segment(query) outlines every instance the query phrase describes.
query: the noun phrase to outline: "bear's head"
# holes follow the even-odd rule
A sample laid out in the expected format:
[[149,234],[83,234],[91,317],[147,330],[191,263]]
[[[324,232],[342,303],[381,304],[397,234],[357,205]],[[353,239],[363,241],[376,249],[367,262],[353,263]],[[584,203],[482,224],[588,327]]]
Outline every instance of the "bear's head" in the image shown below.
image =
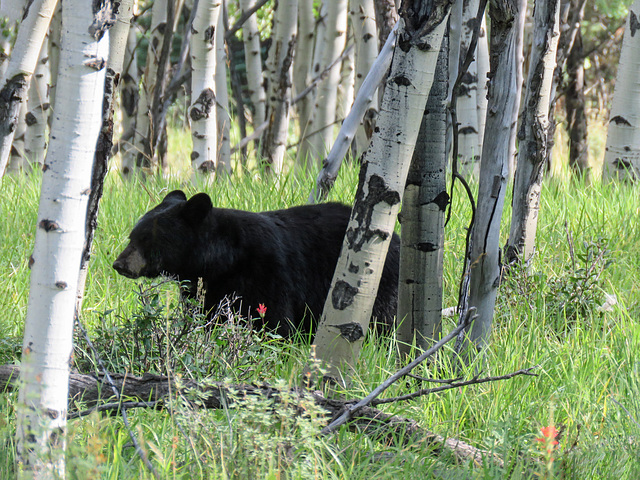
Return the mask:
[[210,197],[205,193],[196,194],[188,200],[182,190],[175,190],[166,195],[162,202],[143,216],[135,226],[129,236],[129,244],[114,262],[113,267],[119,274],[134,279],[142,276],[150,278],[156,277],[163,273],[180,276],[188,274],[193,265],[193,254],[201,237],[201,226],[213,209]]

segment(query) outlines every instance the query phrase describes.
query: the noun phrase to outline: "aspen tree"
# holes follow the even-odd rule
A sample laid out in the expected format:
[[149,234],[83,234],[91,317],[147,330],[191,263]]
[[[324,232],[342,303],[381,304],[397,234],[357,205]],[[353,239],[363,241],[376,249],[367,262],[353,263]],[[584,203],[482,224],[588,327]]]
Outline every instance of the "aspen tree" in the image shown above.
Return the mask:
[[374,300],[403,194],[411,157],[413,152],[428,95],[432,85],[441,43],[446,27],[451,1],[421,1],[405,2],[401,15],[398,38],[382,103],[376,131],[362,163],[358,191],[342,249],[314,342],[316,356],[326,368],[326,375],[338,382],[347,383],[358,357],[365,333],[368,328]]
[[217,136],[215,80],[216,66],[215,31],[218,24],[218,18],[220,11],[220,2],[216,0],[200,0],[194,21],[190,47],[190,53],[192,73],[191,82],[191,103],[188,111],[193,145],[191,156],[191,161],[194,174],[213,175],[216,171],[218,150]]
[[85,237],[85,218],[90,191],[92,162],[86,160],[93,157],[102,117],[102,96],[95,93],[103,91],[109,37],[105,33],[112,20],[110,3],[103,4],[103,9],[94,9],[95,4],[81,0],[66,0],[62,18],[64,34],[60,62],[58,100],[51,129],[51,140],[44,166],[34,249],[30,259],[31,283],[24,334],[20,389],[17,410],[16,442],[17,446],[18,478],[65,478],[64,458],[70,357],[72,353],[73,326],[79,269]]
[[603,178],[636,181],[640,173],[640,96],[638,92],[640,77],[640,36],[638,32],[640,13],[640,0],[636,0],[630,7],[625,30],[608,129],[603,170]]
[[19,27],[15,44],[4,75],[0,81],[0,181],[4,173],[9,157],[17,120],[22,103],[26,101],[29,85],[37,63],[39,53],[46,35],[58,0],[34,0],[27,3]]

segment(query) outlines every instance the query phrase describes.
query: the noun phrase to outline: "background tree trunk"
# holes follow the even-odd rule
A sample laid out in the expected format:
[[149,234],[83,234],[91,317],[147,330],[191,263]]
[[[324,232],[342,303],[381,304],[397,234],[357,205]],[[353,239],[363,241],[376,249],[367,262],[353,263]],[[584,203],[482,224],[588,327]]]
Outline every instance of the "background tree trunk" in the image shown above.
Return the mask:
[[21,104],[26,101],[30,81],[36,66],[41,48],[46,35],[58,0],[35,0],[27,4],[26,9],[22,17],[13,50],[4,75],[0,81],[0,182],[4,174],[10,153]]
[[64,459],[69,363],[72,352],[73,325],[78,276],[85,235],[85,218],[91,183],[92,162],[86,162],[94,153],[102,116],[102,97],[94,93],[103,90],[109,39],[102,35],[111,18],[111,5],[95,13],[88,2],[66,0],[63,12],[63,42],[56,114],[52,126],[51,141],[44,168],[34,252],[30,260],[31,284],[24,336],[21,377],[23,382],[18,399],[16,436],[19,478],[64,478]]
[[603,178],[635,181],[640,175],[640,96],[638,92],[640,80],[640,36],[638,32],[640,13],[640,0],[636,0],[630,7],[625,30],[608,129],[603,170]]
[[[509,166],[515,154],[515,136],[522,84],[522,45],[526,0],[491,0],[489,8],[491,23],[491,81],[489,85],[488,115],[484,139],[476,214],[472,232],[469,262],[470,268],[470,287],[468,307],[476,307],[478,316],[472,326],[468,339],[478,348],[486,346],[490,335],[497,291],[500,278],[500,226],[509,173]],[[463,343],[458,343],[458,349],[462,348]],[[462,310],[461,319],[467,313]]]
[[[450,6],[450,1],[436,2],[417,2],[406,7],[400,22],[397,44],[375,134],[362,164],[359,186],[342,250],[314,342],[316,356],[328,369],[326,375],[340,382],[346,382],[357,360],[364,336],[368,328],[373,305],[404,189],[410,162],[427,99],[431,86],[441,42],[445,29]],[[339,325],[359,325],[361,336],[341,336]],[[422,8],[433,6],[429,16]]]
[[567,71],[568,79],[565,92],[565,106],[568,128],[570,148],[569,165],[575,176],[583,177],[588,182],[590,175],[590,169],[588,156],[587,127],[585,91],[585,77],[583,45],[581,33],[579,27],[567,60]]
[[121,155],[121,171],[124,176],[130,175],[135,167],[136,154],[132,139],[136,128],[136,114],[138,106],[139,95],[138,88],[139,77],[138,73],[136,49],[137,43],[136,33],[134,28],[130,28],[128,35],[127,45],[124,58],[123,71],[121,79],[120,94],[121,123],[123,135],[131,134],[129,138],[119,140],[119,148]]
[[560,0],[536,0],[534,15],[534,27],[532,41],[531,55],[523,113],[519,135],[519,147],[517,165],[514,180],[511,225],[509,237],[505,250],[506,263],[513,263],[519,261],[527,265],[534,253],[542,181],[549,143],[549,112],[557,49],[560,32]]
[[426,105],[407,178],[400,217],[401,231],[400,270],[398,286],[398,321],[400,325],[397,331],[400,352],[407,355],[414,340],[419,349],[426,350],[440,337],[441,325],[445,210],[449,200],[446,190],[446,173],[448,158],[446,147],[448,85],[449,81],[447,40],[446,35],[442,42],[434,79]]
[[216,102],[217,140],[219,152],[218,156],[217,173],[230,174],[232,170],[231,157],[230,132],[231,121],[229,111],[228,84],[227,78],[228,64],[225,37],[224,18],[223,11],[226,7],[224,1],[218,19],[218,24],[216,28],[216,37],[215,41],[216,55],[216,67],[215,80]]
[[220,2],[216,0],[200,0],[197,8],[190,45],[190,54],[192,71],[191,80],[191,102],[188,113],[191,130],[193,149],[192,147],[191,160],[194,175],[214,175],[216,170],[218,156],[215,82],[216,66],[215,31],[218,24],[218,18],[220,11]]
[[[254,107],[253,118],[252,124],[255,129],[265,121],[266,98],[264,86],[260,39],[260,34],[258,30],[257,16],[254,14],[247,19],[243,25],[242,30],[242,34],[244,46],[248,92]],[[240,7],[243,13],[250,10],[255,4],[255,0],[240,0]]]
[[[311,70],[312,68],[315,34],[314,36],[316,22],[314,13],[313,0],[298,0],[298,30],[297,43],[294,56],[293,71],[293,82],[294,92],[297,96],[305,89],[310,81],[312,74]],[[313,107],[313,94],[307,94],[301,100],[296,103],[299,136],[302,141]],[[302,155],[297,155],[296,160],[297,165],[302,158]]]
[[149,29],[149,42],[147,52],[147,58],[139,93],[134,135],[133,140],[133,147],[136,152],[136,158],[135,165],[137,173],[149,174],[156,168],[152,165],[154,136],[151,119],[152,113],[151,107],[156,87],[158,65],[162,43],[162,36],[167,27],[167,0],[154,0],[151,15],[151,23]]
[[[349,12],[353,29],[356,47],[355,84],[355,94],[357,94],[363,82],[378,54],[378,46],[375,17],[374,0],[350,0]],[[357,157],[368,148],[370,138],[363,124],[357,130],[355,139],[356,151]],[[365,119],[370,122],[376,118],[379,107],[377,95],[366,107]]]
[[[340,81],[340,63],[332,67],[327,76],[321,82],[317,91],[313,123],[314,130],[307,133],[311,146],[310,154],[312,158],[307,158],[307,168],[320,166],[320,160],[325,157],[333,144],[338,88]],[[347,14],[347,0],[334,0],[327,3],[327,14],[322,61],[323,66],[327,67],[337,58],[341,55],[346,46]]]
[[42,45],[41,50],[29,90],[29,97],[27,101],[27,112],[25,118],[27,128],[25,134],[25,148],[24,150],[27,161],[34,167],[43,164],[47,144],[46,129],[48,123],[49,105],[49,98],[48,94],[50,82],[50,75],[48,62],[49,54],[49,40],[45,38]]
[[267,119],[269,124],[263,138],[263,156],[268,170],[278,174],[282,172],[286,150],[286,143],[288,131],[291,100],[292,65],[296,42],[297,22],[297,0],[281,0],[275,13],[275,32],[270,54],[273,60],[272,68],[269,72],[269,87],[267,101]]

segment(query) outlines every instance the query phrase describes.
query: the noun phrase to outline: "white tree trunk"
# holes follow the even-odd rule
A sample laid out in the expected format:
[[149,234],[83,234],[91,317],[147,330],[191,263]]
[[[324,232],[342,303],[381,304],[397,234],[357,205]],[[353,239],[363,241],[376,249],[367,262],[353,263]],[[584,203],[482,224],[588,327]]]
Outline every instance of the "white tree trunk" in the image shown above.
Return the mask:
[[215,175],[218,151],[217,138],[215,80],[216,66],[215,31],[218,21],[218,16],[220,12],[220,2],[216,0],[200,0],[194,22],[190,46],[190,52],[192,71],[191,86],[192,98],[188,113],[191,129],[193,148],[190,156],[194,174]]
[[85,238],[85,217],[91,181],[92,162],[86,160],[93,157],[102,116],[102,96],[109,39],[104,34],[104,21],[111,18],[110,12],[101,10],[94,15],[90,2],[66,0],[63,15],[64,34],[59,79],[58,101],[52,126],[51,141],[44,167],[34,251],[30,260],[31,284],[24,335],[20,390],[18,403],[16,436],[19,478],[64,478],[64,457],[69,369],[72,347],[74,313],[80,261]]
[[355,88],[355,49],[351,48],[348,54],[342,61],[341,73],[341,77],[338,89],[338,95],[336,107],[336,120],[343,120],[351,109],[354,100]]
[[491,18],[491,81],[489,92],[488,116],[485,133],[475,220],[471,237],[470,268],[470,289],[468,305],[477,309],[478,317],[473,324],[468,338],[479,348],[486,346],[490,334],[500,273],[499,255],[500,247],[500,227],[509,173],[509,165],[515,154],[515,137],[522,82],[522,40],[527,0],[491,0],[489,10]]
[[216,50],[216,67],[215,80],[216,102],[217,140],[218,143],[219,153],[217,165],[217,172],[230,174],[232,170],[231,159],[230,132],[230,123],[228,90],[227,77],[227,53],[225,41],[225,31],[222,10],[218,16],[218,24],[216,30],[215,46]]
[[[296,95],[302,92],[306,87],[311,77],[311,68],[313,57],[315,23],[315,19],[313,7],[313,0],[298,0],[298,30],[297,43],[294,56],[293,73],[293,82],[294,92]],[[296,105],[300,138],[302,139],[303,134],[310,116],[313,103],[313,95],[308,94],[299,101]]]
[[482,153],[487,113],[488,95],[489,52],[488,47],[486,20],[486,13],[483,17],[478,39],[476,54],[477,70],[478,81],[477,82],[477,93],[476,97],[477,103],[478,130],[479,150]]
[[162,35],[166,28],[167,0],[154,0],[151,15],[151,21],[146,63],[138,99],[138,107],[136,115],[136,126],[133,138],[133,143],[136,154],[135,167],[145,173],[151,173],[156,166],[152,165],[153,157],[152,147],[153,135],[151,131],[151,106],[156,86],[158,65],[162,43]]
[[5,73],[0,82],[0,182],[4,173],[9,157],[17,120],[21,103],[26,101],[30,81],[36,66],[43,41],[46,35],[58,0],[34,0],[27,6],[21,21],[13,51]]
[[47,144],[46,129],[48,123],[49,109],[49,97],[50,75],[48,60],[49,58],[49,43],[46,39],[43,43],[36,68],[29,89],[29,97],[27,103],[25,142],[25,156],[28,162],[34,167],[41,166],[44,162],[44,158]]
[[[249,95],[254,106],[253,123],[255,129],[265,121],[266,97],[264,86],[260,39],[260,34],[258,28],[257,16],[254,14],[245,21],[242,28],[248,89]],[[239,0],[241,11],[243,12],[250,10],[255,4],[255,0]]]
[[[313,131],[307,133],[311,146],[311,158],[307,158],[307,167],[314,167],[320,166],[320,160],[325,157],[333,144],[338,88],[340,81],[340,66],[338,62],[330,71],[318,87],[313,122]],[[341,55],[346,45],[347,13],[347,0],[332,0],[327,3],[327,15],[322,64],[328,66]]]
[[636,181],[640,176],[640,96],[638,92],[640,84],[640,35],[638,35],[638,19],[640,15],[640,1],[636,0],[630,7],[624,35],[608,129],[603,170],[603,178]]
[[128,34],[127,45],[124,58],[123,70],[121,78],[120,97],[121,125],[123,133],[131,132],[131,137],[123,141],[120,141],[119,148],[121,155],[121,165],[122,175],[129,176],[135,167],[136,153],[133,143],[133,137],[136,126],[136,115],[138,104],[138,85],[139,77],[138,73],[136,48],[137,42],[135,28],[130,28]]
[[21,172],[30,173],[30,164],[27,160],[25,154],[25,138],[27,126],[26,125],[26,115],[28,107],[27,102],[23,102],[20,107],[14,133],[9,160],[6,169],[6,173],[13,175]]
[[542,181],[549,142],[549,111],[558,42],[560,34],[560,0],[536,0],[534,12],[534,25],[530,63],[524,104],[527,108],[523,111],[521,128],[519,136],[519,147],[517,164],[514,180],[511,225],[509,237],[504,255],[508,263],[521,260],[524,265],[529,262],[534,253]]
[[426,105],[407,178],[400,217],[401,233],[400,266],[398,288],[398,323],[397,336],[400,352],[409,353],[413,341],[421,350],[427,350],[438,340],[442,329],[441,320],[443,289],[444,220],[449,198],[446,189],[446,174],[448,159],[446,148],[448,85],[448,43],[443,39],[432,87]]
[[[55,100],[57,88],[57,78],[59,65],[61,34],[62,24],[61,20],[62,14],[62,8],[61,3],[58,3],[51,22],[48,38],[49,38],[49,60],[50,80],[49,99],[51,112],[55,111]],[[51,124],[53,116],[52,113],[49,117],[49,127]]]
[[269,123],[263,138],[263,156],[268,170],[277,174],[281,173],[283,169],[289,123],[291,99],[292,69],[296,41],[297,25],[297,0],[280,0],[275,15],[273,39],[270,55],[272,59],[271,68],[269,72],[269,89],[267,97],[267,119]]
[[[327,375],[344,384],[354,367],[369,323],[373,305],[404,189],[411,156],[413,152],[426,102],[432,83],[441,42],[447,22],[449,4],[445,1],[436,6],[430,17],[411,18],[411,31],[402,17],[398,32],[398,45],[395,50],[378,120],[378,125],[370,146],[363,160],[359,186],[342,250],[314,342],[316,357],[327,366]],[[341,336],[338,326],[348,324],[359,325],[362,336]],[[419,28],[428,26],[425,33],[418,36]]]
[[[378,54],[378,45],[376,28],[374,0],[350,0],[349,5],[349,12],[353,29],[356,48],[355,83],[355,94],[357,94],[363,82]],[[366,132],[363,123],[356,132],[355,142],[357,155],[365,151],[369,143],[369,138]],[[365,118],[373,119],[377,115],[378,107],[377,97],[374,97],[370,103],[366,106],[367,113]]]
[[[457,96],[458,142],[458,170],[464,176],[472,176],[478,179],[481,153],[480,147],[477,105],[478,82],[477,57],[477,49],[474,53],[474,59],[469,66],[466,75],[463,76]],[[466,57],[472,38],[479,4],[479,0],[463,1],[461,41],[459,63],[463,62]]]

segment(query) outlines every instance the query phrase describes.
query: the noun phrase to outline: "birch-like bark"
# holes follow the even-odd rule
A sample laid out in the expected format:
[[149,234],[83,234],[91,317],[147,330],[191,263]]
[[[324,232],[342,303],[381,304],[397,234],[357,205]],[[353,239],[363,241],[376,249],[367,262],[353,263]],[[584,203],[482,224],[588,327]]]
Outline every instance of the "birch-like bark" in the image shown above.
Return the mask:
[[215,32],[220,11],[220,2],[216,0],[201,0],[198,4],[197,11],[193,25],[193,32],[190,45],[190,54],[192,71],[191,84],[192,99],[188,113],[191,129],[193,147],[191,155],[192,168],[195,174],[214,175],[216,170],[218,149],[217,137],[215,81],[216,65]]
[[450,198],[446,190],[446,172],[448,157],[446,149],[448,82],[448,47],[446,37],[442,43],[435,71],[435,76],[426,105],[407,178],[400,217],[401,229],[400,267],[398,287],[398,324],[397,337],[401,353],[408,354],[413,341],[420,350],[427,350],[438,340],[442,329],[441,325],[445,210]]
[[355,89],[355,49],[351,48],[343,60],[341,70],[341,77],[338,88],[338,94],[336,108],[336,121],[344,119],[350,110],[354,101]]
[[125,140],[119,140],[119,149],[121,156],[121,172],[126,177],[130,175],[135,167],[136,153],[133,143],[133,137],[136,126],[136,115],[138,104],[139,95],[138,88],[139,77],[137,65],[137,58],[136,49],[137,41],[135,28],[131,27],[129,30],[123,65],[123,70],[121,78],[120,95],[121,126],[124,134],[131,132],[131,136]]
[[[374,0],[349,0],[349,11],[356,47],[355,86],[356,96],[366,76],[370,70],[378,54],[378,45],[376,27]],[[370,127],[366,130],[363,123],[357,130],[355,139],[356,151],[356,156],[365,151],[368,146],[370,138],[367,132],[371,132]],[[379,106],[376,96],[366,107],[367,113],[364,118],[369,122],[375,121]]]
[[[469,66],[461,81],[457,95],[456,109],[458,122],[458,170],[462,175],[467,177],[472,176],[478,179],[481,157],[477,107],[478,77],[477,53],[474,53],[474,59]],[[473,34],[479,4],[479,0],[464,0],[463,5],[461,27],[461,38],[459,64],[463,62],[467,55]]]
[[102,197],[104,182],[109,169],[109,161],[111,157],[113,144],[115,96],[121,80],[125,54],[127,49],[130,27],[130,22],[133,16],[134,0],[120,0],[114,25],[109,31],[109,54],[106,67],[102,105],[102,114],[101,125],[94,156],[91,181],[91,189],[86,213],[85,240],[82,255],[77,289],[76,306],[76,313],[78,317],[81,313],[92,245],[97,224],[99,203]]
[[269,73],[269,89],[267,97],[267,117],[268,125],[263,138],[263,156],[266,170],[279,175],[283,169],[289,121],[291,101],[292,69],[297,31],[297,0],[280,0],[275,15],[275,30],[271,47],[272,64]]
[[[478,349],[486,346],[490,335],[497,291],[500,278],[500,226],[509,174],[509,166],[515,154],[515,137],[522,82],[522,45],[526,0],[491,0],[489,10],[491,21],[491,81],[489,87],[488,115],[484,139],[476,215],[471,237],[470,266],[470,289],[468,307],[476,307],[478,316],[472,326],[468,338]],[[464,341],[458,347],[463,348]],[[467,312],[459,312],[463,316]]]
[[323,167],[317,176],[315,188],[311,193],[307,202],[311,203],[325,201],[335,181],[343,160],[355,136],[357,128],[361,123],[366,111],[367,105],[371,104],[372,100],[375,96],[379,86],[383,79],[388,73],[397,39],[397,30],[391,30],[387,40],[362,84],[352,107],[343,123],[332,148],[327,157],[323,162]]
[[477,70],[478,81],[477,82],[477,93],[476,97],[477,103],[478,131],[479,151],[482,152],[487,113],[488,97],[489,54],[487,37],[486,14],[482,18],[481,27],[479,33],[476,52]]
[[154,0],[151,15],[151,23],[149,29],[149,42],[147,52],[147,58],[140,89],[136,117],[136,126],[133,137],[133,144],[136,154],[135,167],[138,173],[151,174],[155,167],[152,163],[153,157],[153,141],[154,135],[151,129],[151,107],[155,92],[160,52],[162,45],[162,36],[167,26],[167,0]]
[[25,157],[32,167],[40,166],[44,163],[44,159],[47,143],[46,130],[50,110],[49,97],[50,75],[48,60],[49,58],[49,43],[46,38],[43,42],[35,71],[29,89],[29,96],[27,102],[27,111],[25,116],[26,128],[24,140],[24,149]]
[[638,90],[640,83],[640,36],[639,32],[640,6],[640,1],[636,0],[630,7],[625,30],[614,93],[613,103],[610,115],[603,168],[603,178],[609,180],[619,180],[636,181],[640,175],[640,96]]
[[[306,133],[311,146],[309,154],[311,158],[307,157],[307,168],[314,168],[319,166],[319,160],[324,157],[331,148],[334,137],[334,123],[336,119],[336,109],[338,90],[338,86],[340,82],[340,64],[336,64],[319,85],[316,100],[313,123],[313,131]],[[340,56],[346,45],[347,13],[347,0],[334,0],[327,3],[327,14],[322,63],[325,67],[329,65]]]
[[[306,121],[300,121],[300,145],[298,149],[296,160],[296,167],[306,169],[313,165],[313,150],[311,134],[317,129],[315,121],[316,101],[318,91],[317,86],[305,96],[309,108],[306,113]],[[323,0],[320,6],[319,17],[315,23],[315,39],[313,51],[312,61],[310,65],[309,77],[311,80],[325,70],[326,64],[324,64],[325,34],[327,27],[327,8],[328,0]]]
[[17,120],[22,103],[26,101],[30,81],[35,69],[40,51],[47,32],[58,0],[34,0],[27,4],[21,21],[12,53],[5,74],[0,81],[0,182],[3,176],[9,157]]
[[[313,57],[313,53],[315,34],[315,19],[313,5],[313,0],[298,0],[298,29],[297,44],[295,50],[293,68],[293,88],[296,95],[303,91],[306,87],[311,77],[311,68]],[[304,96],[296,105],[297,118],[301,139],[307,124],[313,104],[313,95],[309,94]]]
[[20,107],[14,133],[9,160],[5,172],[13,175],[21,172],[30,173],[30,165],[25,156],[25,138],[27,126],[26,125],[27,102],[23,102]]
[[217,165],[217,172],[220,173],[230,174],[232,170],[231,159],[230,132],[230,123],[227,75],[227,53],[225,39],[224,18],[222,8],[218,18],[218,24],[216,30],[215,46],[216,50],[216,67],[215,80],[216,102],[217,142],[219,151]]
[[85,239],[85,216],[91,184],[92,163],[87,161],[94,153],[102,116],[102,96],[95,93],[103,91],[106,61],[108,54],[108,39],[104,31],[111,19],[111,4],[107,2],[103,9],[94,11],[90,2],[66,0],[63,15],[63,38],[57,107],[52,125],[51,141],[43,169],[42,183],[34,250],[30,259],[31,283],[24,335],[20,390],[17,411],[16,444],[18,478],[65,478],[64,462],[69,364],[72,353],[73,326],[76,294],[82,249]]
[[[439,2],[410,2],[401,16],[398,39],[376,129],[370,146],[363,159],[356,199],[340,256],[314,342],[316,356],[325,366],[327,375],[338,382],[346,383],[358,358],[364,335],[368,328],[373,305],[404,189],[411,156],[413,152],[427,98],[433,82],[435,68],[442,38],[444,33],[451,2],[446,0]],[[340,336],[342,325],[360,327],[350,329],[362,335]]]
[[[257,16],[254,14],[246,20],[242,27],[242,34],[244,46],[248,92],[254,107],[253,119],[252,123],[255,129],[265,121],[266,97],[264,86],[260,40],[260,34],[258,30]],[[239,0],[241,11],[243,12],[250,10],[255,4],[255,0]]]
[[[49,41],[49,59],[50,81],[49,96],[50,110],[52,113],[55,109],[55,101],[57,89],[57,79],[59,67],[60,51],[62,24],[62,7],[61,3],[58,3],[50,24],[50,28],[48,37]],[[49,128],[50,126],[54,115],[50,114],[49,117]]]
[[522,118],[519,136],[519,146],[513,191],[511,225],[509,237],[505,250],[505,257],[507,264],[521,260],[525,265],[530,261],[534,253],[542,181],[549,142],[549,112],[558,41],[560,34],[560,0],[536,0],[534,11],[534,26],[529,70]]

